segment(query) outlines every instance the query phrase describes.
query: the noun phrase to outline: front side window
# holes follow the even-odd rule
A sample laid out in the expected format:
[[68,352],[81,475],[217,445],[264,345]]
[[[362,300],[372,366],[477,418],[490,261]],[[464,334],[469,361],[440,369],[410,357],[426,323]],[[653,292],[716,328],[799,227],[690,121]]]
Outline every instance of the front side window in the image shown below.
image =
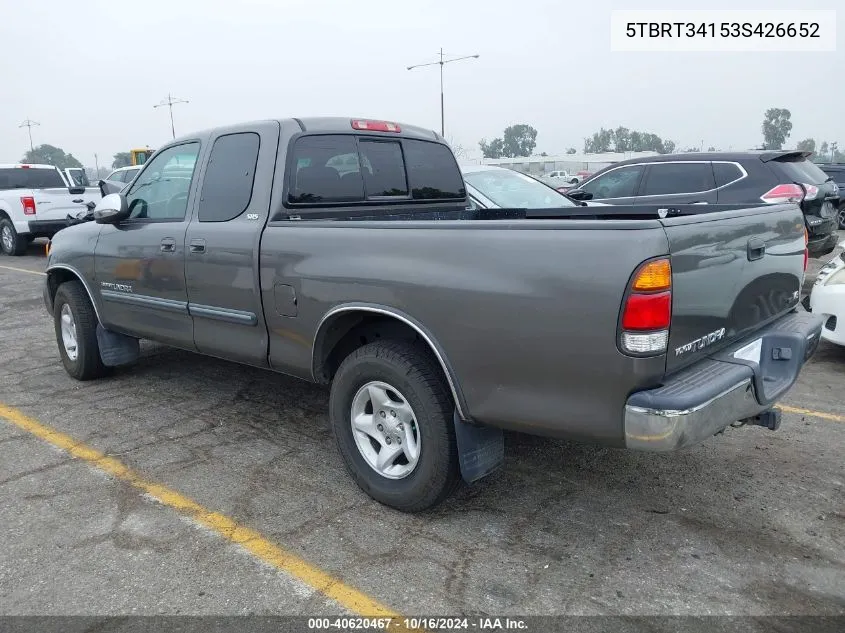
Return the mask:
[[222,135],[215,141],[211,151],[202,186],[198,215],[200,222],[226,222],[242,214],[248,207],[251,199],[259,151],[260,137],[255,132]]
[[491,169],[482,171],[475,171],[463,174],[466,182],[501,208],[523,208],[527,209],[571,207],[575,205],[570,199],[548,186],[526,175],[507,169]]
[[645,181],[640,193],[641,196],[676,194],[693,193],[708,191],[716,187],[712,167],[709,162],[699,163],[667,163],[663,164],[657,163],[651,164]]
[[195,169],[200,147],[198,141],[168,148],[160,152],[146,164],[144,169],[132,185],[126,195],[131,218],[157,220],[184,220],[187,210],[188,196]]
[[637,186],[643,171],[643,166],[638,166],[623,167],[612,170],[582,185],[579,189],[592,194],[594,199],[607,199],[629,197],[636,195]]

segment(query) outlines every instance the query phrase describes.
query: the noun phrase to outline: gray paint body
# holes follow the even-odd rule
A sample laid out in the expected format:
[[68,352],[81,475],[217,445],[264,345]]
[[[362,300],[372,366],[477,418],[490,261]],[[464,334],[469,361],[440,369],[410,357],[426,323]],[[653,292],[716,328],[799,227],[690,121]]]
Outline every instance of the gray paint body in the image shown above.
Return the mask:
[[[431,346],[446,371],[462,417],[485,425],[624,446],[623,412],[630,393],[660,385],[667,374],[698,361],[794,308],[802,274],[804,221],[797,206],[783,205],[660,220],[567,219],[549,220],[289,220],[299,210],[284,207],[287,150],[292,139],[306,130],[337,132],[349,119],[267,121],[212,130],[170,143],[201,142],[185,220],[173,222],[130,220],[117,226],[86,223],[63,230],[54,238],[47,271],[70,270],[85,282],[103,325],[111,330],[312,380],[322,380],[315,351],[336,320],[357,310],[379,315],[393,315],[415,329]],[[636,359],[620,352],[617,344],[620,311],[632,273],[643,260],[671,253],[673,269],[673,317],[668,354]],[[197,207],[210,148],[217,136],[239,131],[255,131],[262,138],[252,199],[245,213],[226,223],[198,223]],[[674,348],[724,326],[727,336],[713,347],[675,357]],[[748,261],[748,239],[763,238],[767,249],[762,259]],[[404,126],[402,136],[442,141],[435,133]],[[191,253],[192,240],[205,240],[205,252]],[[173,240],[173,252],[160,251],[163,239]],[[463,209],[464,202],[437,205],[447,210]],[[129,293],[114,284],[130,285]]]

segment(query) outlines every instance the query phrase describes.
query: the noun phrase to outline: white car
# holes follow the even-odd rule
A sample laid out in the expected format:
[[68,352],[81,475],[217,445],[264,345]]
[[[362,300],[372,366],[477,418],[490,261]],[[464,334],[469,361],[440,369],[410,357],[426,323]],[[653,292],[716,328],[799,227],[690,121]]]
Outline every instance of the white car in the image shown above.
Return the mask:
[[845,346],[845,252],[841,254],[824,265],[819,272],[810,295],[810,308],[813,313],[825,316],[821,336],[822,338],[836,344]]
[[119,186],[121,190],[126,184],[131,183],[134,178],[140,171],[143,165],[138,165],[136,166],[129,166],[118,168],[109,174],[104,180],[110,183],[113,183]]
[[68,225],[67,214],[74,215],[85,210],[88,203],[98,201],[102,196],[95,190],[69,183],[64,173],[55,166],[34,164],[9,164],[0,166],[0,251],[7,255],[21,255],[25,253],[28,244],[37,237],[49,237]]
[[[530,176],[510,169],[488,165],[467,165],[461,167],[471,205],[482,208],[524,208],[529,209],[583,206],[573,201],[554,188]],[[604,203],[587,202],[587,206],[610,206]]]

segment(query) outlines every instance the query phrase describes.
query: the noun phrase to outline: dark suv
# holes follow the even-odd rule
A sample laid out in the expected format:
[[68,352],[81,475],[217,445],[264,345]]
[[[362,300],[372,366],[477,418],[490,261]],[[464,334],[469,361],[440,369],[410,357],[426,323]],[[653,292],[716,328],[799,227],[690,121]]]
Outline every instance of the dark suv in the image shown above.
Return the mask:
[[826,173],[808,159],[810,152],[784,150],[780,151],[697,153],[661,155],[618,162],[598,172],[574,189],[568,190],[567,195],[576,200],[592,200],[619,205],[626,204],[747,204],[795,202],[801,205],[809,237],[808,249],[810,256],[819,257],[832,252],[837,244],[837,210],[840,200],[839,187]]
[[845,229],[845,192],[845,167],[845,163],[817,163],[818,167],[837,183],[840,193],[840,203],[837,216],[840,229]]

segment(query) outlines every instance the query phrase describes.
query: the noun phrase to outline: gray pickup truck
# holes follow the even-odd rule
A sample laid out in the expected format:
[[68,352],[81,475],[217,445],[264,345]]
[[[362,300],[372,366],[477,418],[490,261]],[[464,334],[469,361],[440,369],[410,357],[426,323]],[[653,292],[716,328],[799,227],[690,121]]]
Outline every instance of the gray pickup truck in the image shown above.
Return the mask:
[[360,119],[314,118],[273,120],[214,129],[172,141],[153,155],[127,191],[103,197],[89,220],[60,231],[51,242],[43,297],[53,320],[62,364],[78,380],[96,379],[139,357],[139,338],[331,385],[329,415],[340,452],[354,480],[375,500],[404,511],[420,511],[444,500],[461,480],[474,481],[495,469],[503,460],[503,429],[587,441],[614,447],[656,451],[677,450],[742,424],[778,428],[776,401],[792,385],[819,342],[821,318],[797,310],[806,262],[806,237],[801,209],[789,203],[741,209],[715,205],[534,209],[469,209],[462,174],[446,142],[434,132],[406,125]]

